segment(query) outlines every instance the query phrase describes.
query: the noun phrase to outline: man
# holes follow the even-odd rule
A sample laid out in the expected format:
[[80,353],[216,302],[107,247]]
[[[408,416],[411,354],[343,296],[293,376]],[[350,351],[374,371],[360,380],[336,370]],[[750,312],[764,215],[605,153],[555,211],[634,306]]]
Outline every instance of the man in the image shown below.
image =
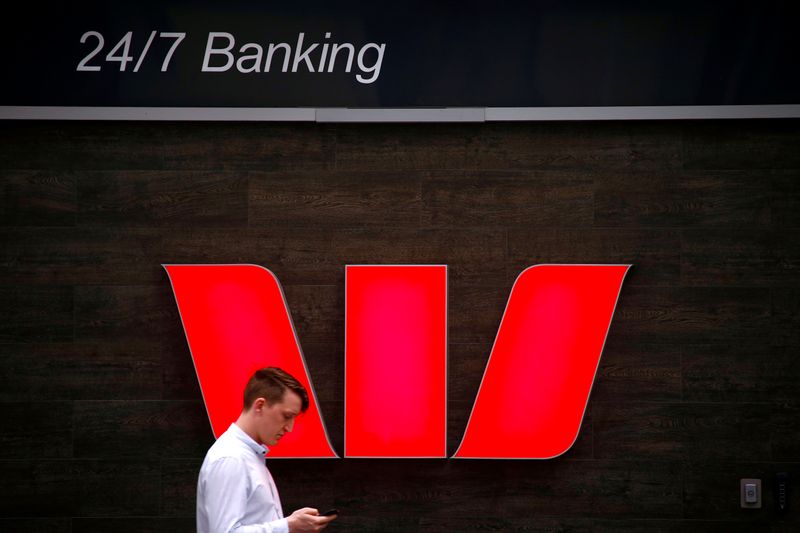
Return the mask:
[[279,497],[273,478],[264,464],[268,446],[274,446],[285,433],[292,431],[296,415],[308,409],[309,401],[305,389],[296,379],[281,369],[271,367],[256,371],[245,387],[243,410],[237,420],[219,438],[209,450],[201,467],[197,491],[197,533],[291,533],[316,532],[324,529],[336,516],[320,516],[316,509],[303,507],[285,519]]

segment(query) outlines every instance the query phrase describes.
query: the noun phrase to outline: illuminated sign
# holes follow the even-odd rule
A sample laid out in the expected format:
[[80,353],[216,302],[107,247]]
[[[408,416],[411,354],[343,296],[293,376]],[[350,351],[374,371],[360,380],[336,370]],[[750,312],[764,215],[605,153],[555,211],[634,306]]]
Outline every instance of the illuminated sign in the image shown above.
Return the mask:
[[[514,284],[463,439],[454,458],[550,459],[569,450],[577,437],[604,344],[628,265],[536,265],[523,271]],[[446,457],[446,368],[447,284],[445,265],[359,265],[346,268],[345,411],[345,457]],[[270,451],[272,457],[337,457],[328,438],[314,390],[279,282],[271,272],[257,265],[166,265],[175,295],[214,434],[218,437],[239,414],[243,400],[237,395],[256,368],[278,365],[297,377],[310,392],[310,407],[303,420]]]
[[256,370],[268,366],[278,366],[297,378],[309,392],[309,408],[295,424],[293,431],[284,435],[279,444],[270,448],[270,457],[336,457],[327,435],[311,381],[279,282],[270,271],[255,265],[170,265],[165,267],[170,278],[214,435],[218,438],[242,411],[244,385]]
[[347,266],[346,271],[345,382],[345,457],[446,457],[447,313],[447,277],[446,266]]

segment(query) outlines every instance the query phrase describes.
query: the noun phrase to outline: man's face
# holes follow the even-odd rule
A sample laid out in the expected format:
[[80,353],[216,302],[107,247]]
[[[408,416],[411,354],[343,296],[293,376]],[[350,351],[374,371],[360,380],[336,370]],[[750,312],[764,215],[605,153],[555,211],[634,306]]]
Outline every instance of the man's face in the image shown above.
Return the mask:
[[257,399],[253,406],[256,410],[257,432],[259,443],[268,446],[274,446],[285,433],[292,431],[294,425],[295,417],[301,412],[302,401],[299,395],[293,391],[286,389],[282,399],[278,402],[271,405],[261,398]]

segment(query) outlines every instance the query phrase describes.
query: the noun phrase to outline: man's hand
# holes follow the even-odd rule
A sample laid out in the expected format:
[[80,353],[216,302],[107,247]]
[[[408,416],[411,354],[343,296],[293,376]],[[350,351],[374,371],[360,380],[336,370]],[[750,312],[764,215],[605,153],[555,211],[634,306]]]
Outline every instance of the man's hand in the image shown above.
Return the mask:
[[336,515],[328,516],[319,516],[319,510],[307,507],[295,511],[287,519],[290,533],[318,532],[325,528],[329,523],[336,518]]

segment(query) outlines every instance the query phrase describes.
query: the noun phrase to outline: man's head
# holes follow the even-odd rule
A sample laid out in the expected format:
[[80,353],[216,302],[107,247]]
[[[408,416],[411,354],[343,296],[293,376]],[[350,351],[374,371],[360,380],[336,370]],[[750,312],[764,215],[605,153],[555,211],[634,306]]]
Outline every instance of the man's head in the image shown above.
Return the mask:
[[295,417],[308,409],[309,405],[308,395],[305,389],[296,379],[286,372],[276,367],[270,367],[256,371],[246,385],[244,393],[244,402],[242,416],[247,418],[249,427],[256,441],[267,446],[273,446],[286,432],[290,432],[293,428]]

